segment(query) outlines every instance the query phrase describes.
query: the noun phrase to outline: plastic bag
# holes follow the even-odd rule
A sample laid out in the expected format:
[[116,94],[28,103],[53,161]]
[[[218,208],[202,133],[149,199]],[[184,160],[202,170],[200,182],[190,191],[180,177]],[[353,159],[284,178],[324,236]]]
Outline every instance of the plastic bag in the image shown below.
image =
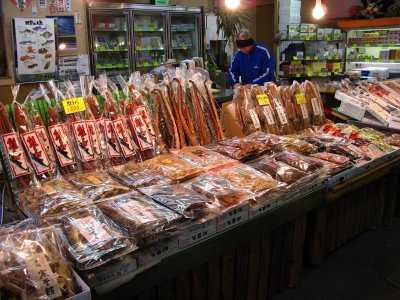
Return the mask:
[[186,147],[178,151],[174,152],[174,154],[183,159],[197,166],[205,169],[210,170],[232,164],[236,163],[236,160],[234,160],[218,153],[210,150],[201,146],[189,146],[191,147]]
[[283,105],[285,109],[288,120],[288,123],[290,128],[290,132],[294,132],[302,130],[301,129],[301,125],[300,120],[297,115],[294,102],[291,96],[291,90],[290,86],[279,86],[277,90],[278,90]]
[[287,164],[288,165],[308,173],[316,171],[322,167],[322,164],[310,158],[304,156],[300,154],[296,154],[292,152],[287,151],[283,151],[285,152],[279,153],[274,156],[275,160],[283,162]]
[[177,231],[177,221],[183,218],[182,216],[167,208],[155,202],[148,197],[141,195],[137,192],[133,192],[126,195],[114,197],[110,199],[97,202],[96,204],[102,211],[106,215],[125,230],[129,235],[140,240],[156,240],[155,235],[162,234],[163,236]]
[[285,185],[274,179],[270,176],[262,173],[249,166],[243,164],[239,164],[232,167],[219,171],[218,174],[219,175],[244,189],[259,195],[264,194],[272,190],[276,189]]
[[238,124],[242,131],[243,131],[244,135],[248,135],[262,129],[261,128],[261,124],[258,117],[257,113],[252,100],[250,92],[247,88],[243,87],[234,90],[233,104],[234,102],[236,105],[236,115]]
[[141,188],[140,187],[139,191],[172,210],[182,215],[186,218],[190,219],[199,217],[206,214],[209,210],[208,205],[209,199],[181,185],[177,185],[161,186],[161,185],[149,187]]
[[[311,112],[312,120],[312,125],[319,126],[323,125],[326,122],[325,117],[323,104],[322,99],[317,86],[315,82],[305,81],[304,85],[304,89],[307,103],[309,112]],[[311,105],[311,110],[310,107],[310,103]]]
[[175,183],[183,182],[190,179],[198,176],[204,172],[203,169],[196,166],[179,158],[169,154],[163,154],[161,155],[140,163],[141,166],[155,172],[168,178]]
[[71,267],[59,252],[54,239],[49,239],[48,236],[53,235],[50,231],[56,230],[53,228],[47,228],[15,233],[8,236],[7,241],[0,244],[0,263],[2,271],[0,274],[0,283],[1,289],[8,299],[66,299],[72,297],[80,292],[80,291],[74,279]]
[[347,157],[342,155],[330,153],[328,152],[317,152],[319,153],[315,153],[311,154],[312,157],[316,158],[330,162],[340,165],[343,164],[348,164],[350,161],[351,160]]
[[[269,151],[270,147],[267,146],[263,143],[252,139],[244,138],[230,138],[232,139],[227,139],[219,141],[219,144],[223,147],[212,146],[212,144],[209,148],[216,151],[220,152],[222,154],[230,156],[231,158],[238,159],[241,157],[240,160],[244,161],[253,158],[258,155],[262,154]],[[238,148],[243,151],[235,151],[230,147]]]
[[310,127],[311,125],[310,115],[311,109],[311,104],[307,102],[307,97],[306,99],[304,89],[296,80],[292,82],[291,91],[291,97],[294,104],[295,111],[297,116],[300,121],[300,126],[299,130],[303,130]]
[[95,171],[81,172],[73,174],[67,178],[75,187],[78,190],[89,199],[93,201],[110,197],[115,196],[121,194],[128,193],[130,189],[122,185],[115,179],[104,170],[102,171]]
[[282,143],[283,141],[282,149],[296,152],[304,155],[308,155],[312,153],[314,153],[318,151],[318,147],[313,144],[307,142],[303,140],[296,138],[296,136],[292,137],[287,136],[289,137],[282,137]]
[[62,225],[62,232],[59,237],[69,256],[76,265],[78,269],[85,270],[100,266],[104,264],[113,258],[126,254],[136,249],[136,240],[132,238],[127,238],[121,228],[108,218],[96,207],[91,206],[74,212],[61,217]]
[[220,207],[226,208],[231,207],[238,204],[250,199],[254,196],[251,192],[245,190],[226,179],[216,174],[208,173],[185,183],[185,187],[189,188],[213,201],[218,203]]
[[[7,169],[6,170],[11,178],[13,187],[17,190],[24,189],[30,186],[36,179],[33,169],[28,160],[21,142],[19,134],[13,128],[9,119],[5,106],[0,102],[0,121],[1,149]],[[19,85],[12,88],[14,100],[15,103],[19,88]]]

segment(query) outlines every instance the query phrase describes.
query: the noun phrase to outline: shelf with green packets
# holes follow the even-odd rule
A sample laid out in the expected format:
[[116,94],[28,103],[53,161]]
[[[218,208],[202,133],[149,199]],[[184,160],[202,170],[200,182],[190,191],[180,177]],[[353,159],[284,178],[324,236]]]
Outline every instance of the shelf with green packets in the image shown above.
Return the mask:
[[104,52],[102,53],[117,52],[128,52],[128,49],[127,48],[123,48],[117,47],[110,48],[102,47],[103,46],[99,47],[95,50],[96,53],[100,53]]
[[174,47],[171,49],[176,50],[188,50],[186,49],[193,47],[191,46],[186,45],[182,45],[179,47]]
[[149,46],[136,46],[135,49],[137,51],[163,51],[166,49],[163,47],[154,47],[147,45]]
[[391,60],[375,59],[369,59],[365,58],[367,59],[347,59],[347,62],[350,63],[384,63],[399,64],[400,62],[400,60],[396,60],[392,59]]
[[341,43],[345,41],[342,39],[338,40],[334,40],[329,38],[320,40],[307,38],[305,39],[283,39],[279,41],[284,42],[334,42]]
[[136,68],[144,68],[153,67],[157,67],[161,64],[163,63],[154,62],[152,63],[146,63],[140,64],[136,64]]
[[113,28],[115,29],[100,28],[96,28],[98,29],[93,29],[94,32],[126,32],[127,30],[128,29]]
[[129,65],[126,65],[121,63],[119,64],[114,65],[112,64],[106,64],[104,65],[100,64],[96,64],[96,70],[113,69],[124,69],[129,68]]
[[322,77],[341,76],[346,76],[343,73],[330,71],[331,72],[313,72],[301,73],[297,73],[293,75],[287,76],[280,76],[281,79],[294,79],[303,78]]
[[380,47],[380,48],[385,47],[400,47],[400,44],[398,43],[368,43],[364,44],[346,44],[347,47],[357,48]]
[[296,56],[293,56],[291,60],[289,60],[281,61],[281,63],[287,62],[298,61],[323,61],[321,62],[328,61],[344,61],[344,58],[339,56],[328,56],[325,58],[321,58],[317,56],[305,56],[305,57],[301,59]]
[[134,31],[137,32],[162,32],[165,30],[162,28],[156,28],[153,26],[148,27],[150,28],[146,28],[134,27]]

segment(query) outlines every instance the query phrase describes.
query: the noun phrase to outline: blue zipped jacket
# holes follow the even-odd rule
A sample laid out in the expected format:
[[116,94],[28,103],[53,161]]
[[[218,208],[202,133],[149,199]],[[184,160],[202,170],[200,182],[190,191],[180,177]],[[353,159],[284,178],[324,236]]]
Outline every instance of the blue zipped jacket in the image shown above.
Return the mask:
[[255,84],[262,85],[266,82],[273,81],[275,82],[275,77],[274,73],[275,69],[275,63],[270,49],[262,44],[255,42],[249,54],[245,54],[239,50],[235,55],[232,61],[228,76],[229,82],[231,86],[239,82],[239,76],[241,76],[242,85],[251,84]]

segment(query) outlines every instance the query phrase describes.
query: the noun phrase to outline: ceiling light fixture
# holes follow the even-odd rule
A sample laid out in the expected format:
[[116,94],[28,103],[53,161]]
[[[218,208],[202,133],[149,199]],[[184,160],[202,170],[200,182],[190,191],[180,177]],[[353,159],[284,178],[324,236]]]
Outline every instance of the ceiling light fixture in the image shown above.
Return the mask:
[[321,19],[325,14],[325,12],[321,4],[321,0],[316,0],[316,4],[313,10],[312,14],[315,19]]
[[232,9],[232,10],[237,8],[239,5],[240,4],[240,0],[225,0],[225,5],[228,9]]

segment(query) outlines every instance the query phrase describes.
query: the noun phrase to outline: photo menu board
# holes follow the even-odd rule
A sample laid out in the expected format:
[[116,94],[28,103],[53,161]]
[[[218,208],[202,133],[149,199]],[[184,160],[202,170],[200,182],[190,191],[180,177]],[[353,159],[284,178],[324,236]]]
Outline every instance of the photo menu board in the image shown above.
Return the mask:
[[46,18],[14,18],[13,21],[14,47],[16,71],[16,82],[31,82],[44,81],[50,79],[56,79],[57,70],[56,61],[56,48],[55,25],[55,20]]

